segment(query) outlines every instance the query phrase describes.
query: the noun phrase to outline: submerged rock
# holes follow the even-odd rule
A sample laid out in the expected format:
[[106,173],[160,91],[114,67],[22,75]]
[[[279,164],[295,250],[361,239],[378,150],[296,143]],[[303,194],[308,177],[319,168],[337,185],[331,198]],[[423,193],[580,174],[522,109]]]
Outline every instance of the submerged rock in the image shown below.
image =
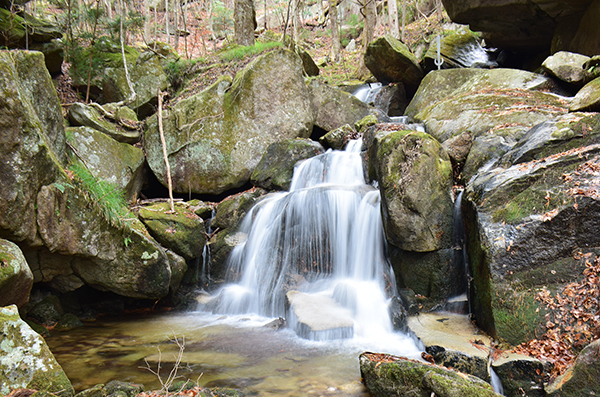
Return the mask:
[[[303,79],[301,61],[295,53],[282,49],[278,49],[257,58],[237,75],[233,83],[223,78],[201,93],[180,101],[163,114],[163,120],[174,191],[181,193],[217,194],[242,186],[247,182],[266,149],[271,143],[286,139],[310,136],[314,119],[306,86]],[[153,115],[147,122],[145,141],[148,163],[160,182],[167,186],[166,170],[158,130],[157,116]]]
[[74,390],[67,376],[50,351],[43,338],[29,327],[19,316],[17,307],[12,306],[0,308],[0,331],[2,342],[0,348],[0,393],[7,396],[12,390],[24,388],[49,392],[61,397],[69,397],[75,395]]
[[0,306],[5,306],[14,305],[20,307],[29,301],[29,297],[33,283],[33,275],[21,250],[17,245],[7,240],[0,239]]

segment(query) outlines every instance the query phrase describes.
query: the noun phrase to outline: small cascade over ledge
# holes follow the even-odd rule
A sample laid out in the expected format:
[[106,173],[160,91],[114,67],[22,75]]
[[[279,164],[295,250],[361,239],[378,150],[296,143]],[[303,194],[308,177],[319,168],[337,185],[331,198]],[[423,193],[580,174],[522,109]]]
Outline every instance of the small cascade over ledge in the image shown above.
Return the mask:
[[289,325],[302,337],[316,340],[357,337],[376,338],[393,333],[388,307],[390,299],[396,292],[395,279],[385,253],[385,241],[381,218],[379,191],[365,183],[360,154],[361,141],[350,141],[345,151],[330,151],[297,164],[289,192],[273,193],[262,200],[249,212],[241,226],[241,232],[246,235],[246,240],[235,248],[229,260],[229,273],[239,275],[239,280],[222,288],[211,304],[213,312],[228,314],[253,313],[270,317],[286,316]]

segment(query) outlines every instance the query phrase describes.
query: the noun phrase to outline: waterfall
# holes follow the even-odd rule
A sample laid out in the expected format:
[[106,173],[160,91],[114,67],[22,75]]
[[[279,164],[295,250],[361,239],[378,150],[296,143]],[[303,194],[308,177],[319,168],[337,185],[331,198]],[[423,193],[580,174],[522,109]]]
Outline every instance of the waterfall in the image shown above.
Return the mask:
[[270,194],[251,209],[242,223],[240,231],[246,235],[246,240],[235,248],[229,259],[229,273],[239,275],[239,282],[223,287],[214,302],[214,312],[231,314],[252,313],[270,317],[286,316],[286,293],[292,290],[332,300],[352,316],[354,336],[374,337],[393,331],[387,306],[390,297],[396,293],[394,276],[385,254],[385,241],[380,211],[379,191],[365,183],[360,153],[361,141],[350,141],[345,151],[330,151],[302,162],[296,165],[290,191]]

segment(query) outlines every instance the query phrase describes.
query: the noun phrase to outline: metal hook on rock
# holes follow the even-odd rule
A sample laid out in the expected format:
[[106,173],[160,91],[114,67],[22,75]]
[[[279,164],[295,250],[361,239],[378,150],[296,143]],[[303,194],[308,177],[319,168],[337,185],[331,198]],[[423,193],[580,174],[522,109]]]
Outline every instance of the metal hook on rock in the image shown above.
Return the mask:
[[436,39],[437,43],[437,56],[435,60],[434,58],[434,63],[437,67],[439,71],[444,61],[442,57],[441,59],[441,42],[440,35],[437,35]]

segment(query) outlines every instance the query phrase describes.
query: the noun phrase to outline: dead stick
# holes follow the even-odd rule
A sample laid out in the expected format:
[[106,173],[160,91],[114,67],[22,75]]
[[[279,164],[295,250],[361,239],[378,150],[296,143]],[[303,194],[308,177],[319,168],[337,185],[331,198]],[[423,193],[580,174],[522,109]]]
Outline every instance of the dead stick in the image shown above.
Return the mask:
[[164,160],[165,161],[167,177],[170,202],[170,210],[173,214],[175,212],[174,207],[174,202],[172,190],[172,182],[171,178],[170,165],[168,159],[165,137],[164,136],[162,118],[162,104],[163,94],[159,88],[158,93],[158,124],[159,132],[161,140],[162,147]]

